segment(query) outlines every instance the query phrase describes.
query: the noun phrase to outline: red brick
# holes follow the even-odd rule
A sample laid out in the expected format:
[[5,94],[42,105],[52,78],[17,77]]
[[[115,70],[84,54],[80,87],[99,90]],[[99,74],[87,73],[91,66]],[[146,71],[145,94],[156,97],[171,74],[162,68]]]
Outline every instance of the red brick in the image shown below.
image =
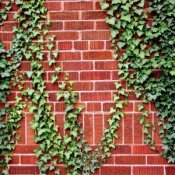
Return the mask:
[[4,22],[3,26],[0,27],[1,30],[4,31],[12,31],[15,26],[17,26],[17,23],[15,22]]
[[114,154],[131,154],[131,146],[125,145],[120,145],[122,146],[117,145],[116,148],[111,152]]
[[80,60],[81,58],[80,52],[60,52],[59,55],[59,60],[66,60],[64,61],[71,60]]
[[64,2],[64,10],[92,10],[93,8],[93,2],[85,2],[81,1],[83,2],[75,2],[77,3],[73,2]]
[[101,71],[101,72],[94,71],[92,72],[81,72],[80,75],[80,79],[83,80],[101,80],[110,79],[110,72],[105,72]]
[[109,159],[108,157],[105,163],[105,165],[108,164],[114,165],[115,163],[115,156],[112,155],[111,157],[110,155]]
[[95,131],[94,135],[95,139],[94,137],[95,141],[94,139],[96,145],[97,144],[100,142],[100,141],[103,135],[103,116],[101,115],[95,115],[94,118],[94,131]]
[[113,175],[131,175],[131,167],[125,167],[127,166],[122,167],[110,166],[102,166],[101,171],[101,175],[110,175],[108,174]]
[[86,41],[75,41],[74,44],[74,49],[77,50],[88,50],[88,42]]
[[50,82],[46,82],[46,90],[49,91],[58,91],[59,89],[57,84],[53,84]]
[[75,62],[71,61],[72,62],[63,62],[63,70],[92,70],[93,66],[93,63],[89,61],[87,62],[83,61],[79,62]]
[[19,122],[20,126],[20,127],[18,131],[19,137],[20,135],[20,139],[18,143],[19,144],[25,144],[26,138],[25,132],[26,128],[25,124],[26,122],[25,123],[26,118],[24,118]]
[[64,20],[78,20],[79,18],[79,13],[77,12],[51,12],[49,13],[50,17],[50,20],[59,20],[63,21]]
[[[57,113],[55,122],[59,127],[59,131],[61,135],[64,135],[64,122],[65,118],[64,114],[58,114]],[[59,108],[55,110],[57,111],[55,112],[60,112]]]
[[115,61],[96,61],[95,64],[95,69],[100,70],[116,70],[117,68],[117,62]]
[[21,164],[36,164],[36,160],[37,160],[35,156],[36,155],[29,155],[31,156],[25,155],[23,156],[21,156]]
[[37,147],[37,145],[31,145],[27,144],[29,145],[17,145],[15,149],[14,153],[18,154],[22,154],[20,153],[25,154],[31,153],[29,154],[34,153],[34,151]]
[[63,22],[52,21],[54,22],[51,23],[50,30],[62,30],[63,28]]
[[110,40],[110,35],[109,31],[83,31],[82,34],[82,39],[85,40]]
[[61,10],[61,3],[59,2],[46,2],[46,7],[47,7],[49,12],[52,11],[57,11]]
[[104,49],[104,42],[102,41],[91,41],[90,44],[90,49],[93,50],[99,50]]
[[150,165],[157,164],[168,164],[168,162],[165,158],[161,157],[159,155],[157,156],[147,156],[147,164],[152,164]]
[[112,59],[112,53],[108,51],[92,51],[90,52],[84,52],[83,55],[83,59],[86,60],[108,60]]
[[139,120],[140,116],[139,114],[134,114],[134,143],[137,144],[142,144],[143,142],[143,138],[142,125],[139,124]]
[[120,77],[119,76],[118,71],[113,71],[112,74],[112,80],[119,80]]
[[98,10],[102,10],[100,4],[100,2],[95,2],[95,9]]
[[114,82],[113,82],[107,81],[109,82],[96,82],[95,85],[95,89],[96,91],[103,90],[115,90],[115,87]]
[[73,46],[72,42],[58,42],[58,49],[61,50],[71,50],[72,48],[72,44]]
[[104,21],[97,21],[96,24],[96,29],[99,30],[109,30],[109,25]]
[[94,23],[93,22],[85,21],[78,21],[74,22],[76,21],[73,21],[69,22],[65,22],[64,26],[65,24],[65,30],[87,30],[94,29]]
[[156,105],[152,102],[151,104],[150,102],[151,110],[152,111],[154,111],[152,112],[159,110],[154,106]]
[[11,6],[12,6],[12,10],[10,11],[17,11],[19,9],[17,5],[14,3],[12,3]]
[[134,167],[133,172],[134,175],[164,175],[164,171],[163,167],[157,167],[153,166],[155,167]]
[[61,40],[65,40],[63,41],[70,40],[72,41],[73,40],[78,40],[78,32],[51,32],[49,33],[56,36],[56,40],[60,41]]
[[7,13],[8,15],[8,21],[14,21],[14,16],[15,12],[11,12],[13,11]]
[[160,127],[156,124],[159,122],[159,119],[156,115],[156,113],[153,113],[152,115],[154,119],[154,124],[156,128],[155,132],[153,134],[154,139],[156,144],[162,144],[162,139],[160,137],[159,131]]
[[85,138],[88,142],[89,144],[93,144],[93,134],[94,136],[93,129],[93,116],[88,114],[85,114],[84,117],[84,134]]
[[[133,144],[133,133],[134,135],[133,126],[133,121],[132,123],[133,120],[132,113],[130,114],[125,114],[124,123],[124,129],[125,127],[124,132],[124,144]],[[132,104],[131,102],[130,104]],[[124,111],[126,111],[125,109]]]
[[27,174],[38,174],[39,172],[38,167],[34,166],[11,166],[9,172],[11,174],[24,174],[22,175]]
[[7,97],[7,101],[15,101],[16,93],[15,92],[11,92],[9,96]]
[[115,156],[115,164],[131,164],[129,165],[134,164],[146,164],[146,157],[144,156]]
[[13,34],[11,33],[0,33],[0,41],[11,41],[13,37]]
[[174,175],[175,173],[175,167],[169,166],[170,167],[166,167],[166,175]]
[[84,20],[88,20],[103,19],[103,21],[106,17],[106,13],[102,11],[89,11],[85,12],[82,12],[82,19]]
[[149,146],[145,145],[141,146],[143,145],[138,145],[140,146],[133,146],[133,153],[136,154],[155,154],[158,152],[151,150]]
[[93,175],[100,175],[100,170],[98,169],[96,169],[94,173],[91,174]]
[[75,82],[73,86],[74,90],[77,91],[91,91],[93,88],[93,84],[90,82]]
[[107,92],[95,92],[97,93],[93,92],[95,93],[91,92],[86,92],[88,93],[81,93],[81,101],[106,101],[111,100],[111,93]]
[[87,111],[93,112],[96,111],[101,111],[101,103],[94,103],[90,102],[92,103],[87,103]]
[[4,43],[4,49],[8,50],[9,48],[10,50],[10,45],[11,47],[10,42],[6,43]]
[[16,155],[15,154],[10,162],[10,164],[19,164],[20,162],[19,163],[20,159],[20,156]]
[[66,106],[65,106],[64,102],[59,102],[55,104],[55,112],[63,112],[64,111]]

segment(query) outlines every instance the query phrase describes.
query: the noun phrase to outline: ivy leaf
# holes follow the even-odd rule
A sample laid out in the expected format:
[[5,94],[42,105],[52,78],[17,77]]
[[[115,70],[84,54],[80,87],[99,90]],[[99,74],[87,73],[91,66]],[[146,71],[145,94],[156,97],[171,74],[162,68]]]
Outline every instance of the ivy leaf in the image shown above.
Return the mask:
[[60,85],[59,83],[59,88],[64,91],[66,87],[66,85],[63,81]]
[[117,44],[119,48],[120,49],[121,49],[125,46],[125,42],[118,42]]
[[54,65],[56,61],[53,59],[48,58],[50,59],[48,59],[49,65],[49,66],[53,66]]
[[57,99],[56,97],[57,101],[58,101],[62,98],[64,97],[64,93],[62,93],[58,92],[56,95]]
[[121,101],[117,102],[116,107],[117,108],[122,109],[123,107],[123,103],[124,102]]
[[109,7],[109,3],[105,2],[106,1],[101,1],[100,4],[102,10],[104,10],[108,8]]
[[61,71],[61,69],[62,68],[59,67],[55,68],[55,72],[58,73],[62,72]]
[[57,58],[59,53],[59,51],[54,51],[52,54],[54,58]]
[[58,79],[58,76],[53,74],[52,76],[52,80],[51,81],[53,85]]
[[115,17],[109,18],[107,16],[106,20],[106,24],[107,23],[113,26],[115,25],[115,21],[116,21]]
[[116,101],[118,101],[120,99],[118,95],[114,94],[113,96],[113,100]]
[[0,62],[0,68],[5,68],[7,65],[7,61],[5,59],[1,59]]
[[139,123],[142,124],[145,122],[145,118],[144,117],[140,117],[139,119]]
[[138,110],[141,111],[145,108],[144,107],[143,105],[137,105]]
[[122,15],[121,18],[121,20],[128,21],[126,22],[131,22],[131,15]]
[[53,43],[49,43],[45,46],[50,50],[52,50],[54,46],[54,44]]
[[115,83],[115,88],[118,89],[123,86],[119,83]]

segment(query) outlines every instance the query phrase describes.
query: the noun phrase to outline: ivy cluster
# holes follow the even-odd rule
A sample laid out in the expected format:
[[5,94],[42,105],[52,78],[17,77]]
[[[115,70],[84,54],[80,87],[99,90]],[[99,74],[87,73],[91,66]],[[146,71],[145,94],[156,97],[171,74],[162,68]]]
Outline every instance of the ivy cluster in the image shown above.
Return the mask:
[[[111,41],[115,51],[114,58],[119,60],[119,74],[122,80],[126,80],[128,87],[133,89],[137,98],[142,98],[143,104],[138,106],[138,110],[142,113],[139,122],[144,125],[143,132],[146,136],[145,143],[150,144],[152,149],[156,149],[154,143],[152,136],[152,130],[155,130],[155,126],[148,120],[149,114],[144,108],[144,104],[150,102],[155,102],[155,105],[158,109],[157,116],[159,116],[159,120],[158,124],[160,128],[160,135],[162,139],[163,147],[163,156],[171,163],[175,163],[175,154],[174,125],[175,117],[174,113],[175,105],[174,101],[175,93],[174,88],[175,82],[174,78],[175,72],[174,51],[175,41],[174,25],[175,19],[174,15],[175,13],[175,2],[167,0],[165,1],[156,0],[148,1],[149,7],[147,8],[144,0],[135,0],[131,1],[123,0],[113,0],[111,1],[102,1],[101,3],[102,9],[107,10],[108,17],[106,18],[106,22],[110,25],[111,37]],[[151,21],[149,18],[150,14],[153,16]]]
[[[66,76],[67,82],[58,83],[61,68],[56,66],[56,59],[58,56],[58,51],[54,49],[54,36],[50,36],[48,33],[48,29],[51,23],[46,18],[47,8],[44,6],[45,0],[32,0],[30,1],[16,0],[15,3],[19,8],[18,13],[14,14],[14,18],[18,24],[13,30],[14,36],[10,50],[7,52],[2,48],[2,52],[1,67],[3,68],[2,75],[3,80],[2,85],[1,94],[5,96],[4,100],[1,101],[5,103],[11,89],[10,82],[14,80],[14,84],[21,92],[21,98],[18,94],[14,105],[9,107],[8,111],[2,108],[2,114],[6,119],[5,121],[2,117],[1,124],[3,131],[3,135],[0,137],[1,149],[0,155],[3,156],[1,163],[1,170],[2,174],[8,174],[8,168],[7,166],[12,157],[16,142],[18,140],[17,133],[18,128],[20,127],[19,122],[24,115],[23,112],[24,107],[28,106],[29,112],[34,116],[34,120],[31,123],[31,127],[36,131],[35,142],[40,146],[34,151],[38,160],[37,164],[40,170],[40,174],[46,174],[50,171],[54,171],[56,174],[60,174],[57,164],[62,162],[68,170],[68,174],[75,175],[83,174],[88,175],[94,172],[111,154],[110,149],[115,147],[114,138],[119,137],[115,131],[119,128],[119,120],[124,114],[121,107],[127,102],[120,99],[119,95],[126,97],[127,96],[120,84],[116,84],[116,88],[120,91],[114,95],[114,99],[116,102],[116,108],[111,108],[112,119],[109,120],[109,128],[106,128],[103,136],[98,148],[94,151],[87,145],[87,141],[84,139],[83,132],[81,128],[81,124],[78,120],[78,117],[84,106],[75,106],[79,96],[73,90],[73,83],[68,81],[68,77]],[[43,77],[45,72],[40,61],[44,61],[44,53],[46,47],[48,51],[47,61],[48,59],[48,66],[53,67],[54,72],[52,76],[52,82],[53,84],[57,83],[60,90],[57,94],[57,100],[61,100],[63,99],[66,106],[65,111],[64,129],[67,131],[65,135],[61,136],[58,129],[59,128],[55,123],[55,117],[51,112],[52,106],[47,104],[47,100],[49,95],[46,91],[46,85]],[[23,60],[30,61],[31,70],[26,72],[20,72],[20,65]],[[31,81],[31,86],[26,89],[23,87],[26,81]],[[7,87],[4,86],[7,79]],[[6,95],[4,92],[6,90]]]
[[[14,77],[14,71],[17,67],[11,59],[11,55],[12,55],[10,50],[5,50],[2,42],[0,42],[0,102],[2,106],[0,109],[0,131],[1,129],[0,136],[0,154],[1,158],[0,163],[0,171],[2,171],[2,174],[8,174],[8,169],[7,165],[10,161],[12,159],[13,151],[15,147],[14,145],[18,139],[17,135],[17,131],[19,127],[18,123],[22,117],[22,110],[24,106],[24,105],[21,98],[17,96],[15,101],[15,105],[12,107],[8,104],[7,103],[7,98],[11,91],[11,87],[10,84],[12,80]],[[4,21],[8,18],[7,12],[11,10],[11,5],[12,1],[7,1],[5,4],[5,8],[1,9],[0,12],[0,26],[2,26]],[[24,84],[22,80],[20,84]]]
[[[41,68],[41,64],[34,60],[38,59],[42,61],[44,53],[40,52],[44,49],[44,38],[48,32],[49,20],[44,23],[40,20],[46,20],[46,16],[47,10],[44,6],[45,0],[37,1],[33,0],[29,2],[28,1],[16,0],[15,3],[19,8],[19,12],[14,15],[14,19],[17,21],[18,25],[13,30],[15,36],[14,36],[10,50],[6,51],[2,47],[1,51],[2,53],[1,66],[2,70],[1,77],[2,77],[1,82],[1,93],[2,95],[1,102],[5,103],[7,96],[10,92],[10,82],[17,80],[17,85],[22,94],[26,99],[25,104],[21,97],[17,96],[16,98],[15,105],[11,106],[7,108],[1,108],[1,121],[0,125],[1,129],[0,141],[1,145],[0,149],[1,161],[1,165],[0,169],[3,174],[8,174],[8,169],[7,164],[10,162],[15,145],[18,138],[17,135],[17,131],[20,126],[19,122],[22,118],[22,112],[25,105],[33,96],[32,103],[28,109],[35,112],[35,121],[41,124],[38,127],[36,139],[35,138],[36,143],[40,142],[40,148],[36,150],[36,156],[39,158],[38,165],[42,174],[48,170],[48,166],[44,166],[55,156],[54,150],[59,147],[59,135],[55,137],[57,130],[57,126],[53,127],[54,121],[54,116],[50,116],[51,106],[46,105],[48,95],[44,91],[45,85],[41,78],[45,72]],[[31,65],[32,71],[27,73],[20,73],[19,68],[22,60],[25,59],[31,61]],[[24,78],[25,74],[26,74],[28,78],[32,79],[32,88],[25,89],[23,88],[24,82]],[[55,37],[51,36],[46,47],[52,51],[54,38]],[[54,169],[57,161],[53,160],[50,167],[49,166],[50,170]],[[52,53],[52,57],[57,57],[57,51]],[[41,108],[34,109],[36,103]],[[4,15],[7,10],[1,10]],[[6,3],[6,9],[9,4],[10,3]],[[35,123],[31,126],[35,128]],[[53,145],[54,140],[57,145]],[[49,61],[54,63],[54,60]],[[44,120],[40,123],[39,121]],[[34,89],[39,88],[36,90]]]

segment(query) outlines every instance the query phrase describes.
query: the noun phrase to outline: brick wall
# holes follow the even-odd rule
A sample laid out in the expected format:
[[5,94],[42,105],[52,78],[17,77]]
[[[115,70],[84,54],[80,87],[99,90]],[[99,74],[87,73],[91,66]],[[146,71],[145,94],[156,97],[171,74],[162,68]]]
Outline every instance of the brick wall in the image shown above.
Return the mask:
[[[62,68],[64,72],[69,72],[71,80],[75,82],[74,88],[79,94],[79,103],[85,105],[85,109],[80,117],[85,131],[85,135],[90,145],[95,146],[99,141],[103,133],[104,126],[107,126],[107,120],[110,118],[109,109],[113,104],[112,95],[115,91],[114,85],[119,79],[117,72],[118,67],[117,62],[112,59],[112,50],[110,46],[110,38],[109,29],[104,20],[106,16],[105,12],[101,11],[99,4],[99,0],[47,0],[47,6],[49,10],[48,17],[52,22],[50,33],[56,35],[56,46],[60,51],[58,63]],[[137,111],[137,105],[139,102],[131,94],[128,106],[125,107],[126,117],[120,122],[121,126],[119,130],[120,137],[116,142],[117,146],[113,153],[112,157],[108,159],[104,166],[94,174],[96,175],[175,175],[175,166],[168,165],[167,161],[162,158],[143,144],[144,137],[142,133],[142,128],[138,122],[139,114]],[[31,115],[27,113],[25,118],[21,122],[21,127],[19,133],[21,137],[20,142],[16,146],[14,158],[10,165],[10,174],[38,174],[38,170],[35,164],[36,160],[33,152],[36,147],[34,143],[34,132],[31,130],[29,122],[33,119]],[[55,95],[58,87],[51,84],[51,76],[52,70],[47,65],[47,61],[43,61],[43,66],[47,71],[46,75],[47,89],[50,95],[49,102],[53,107],[53,111],[56,115],[56,121],[60,126],[60,130],[63,135],[64,105],[55,101]],[[9,13],[9,19],[1,29],[0,36],[0,40],[3,40],[7,49],[12,39],[12,28],[15,24],[13,21],[13,12],[18,9],[13,6],[13,11]],[[147,107],[150,112],[150,120],[156,120],[155,113],[155,107],[150,103]],[[30,70],[30,64],[25,61],[21,65],[21,70]],[[8,100],[13,101],[16,93],[19,93],[14,89]],[[158,145],[160,145],[160,139],[157,132],[154,136]],[[65,170],[60,164],[61,174],[66,174]]]

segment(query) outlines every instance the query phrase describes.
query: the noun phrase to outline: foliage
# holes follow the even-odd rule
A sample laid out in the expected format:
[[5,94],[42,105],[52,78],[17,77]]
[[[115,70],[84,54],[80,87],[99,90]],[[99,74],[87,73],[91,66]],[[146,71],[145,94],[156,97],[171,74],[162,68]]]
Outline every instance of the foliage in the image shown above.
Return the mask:
[[[54,46],[54,36],[48,36],[48,28],[50,25],[50,21],[46,21],[45,24],[40,20],[46,20],[46,16],[47,10],[44,6],[45,0],[33,0],[29,1],[16,0],[15,3],[19,8],[19,12],[14,15],[14,19],[18,22],[18,26],[13,29],[15,35],[12,42],[12,46],[6,55],[4,55],[6,52],[2,54],[3,60],[1,65],[4,69],[3,73],[9,70],[11,74],[7,76],[8,80],[8,85],[9,91],[6,96],[10,94],[10,83],[12,80],[17,82],[15,84],[22,93],[24,100],[20,97],[16,97],[15,105],[10,107],[7,119],[7,121],[2,122],[6,135],[10,139],[3,141],[3,137],[0,137],[2,146],[1,155],[5,156],[1,163],[5,170],[1,173],[8,174],[7,164],[11,160],[17,137],[17,131],[20,126],[19,123],[23,116],[22,111],[26,104],[27,104],[30,113],[34,116],[34,120],[31,123],[31,127],[36,131],[35,142],[40,145],[35,151],[37,159],[38,159],[37,164],[40,170],[40,174],[46,174],[50,171],[54,171],[56,175],[60,173],[57,167],[57,163],[63,163],[68,170],[68,174],[72,174],[76,175],[81,174],[87,175],[94,172],[106,158],[110,156],[110,149],[115,147],[114,138],[118,136],[115,132],[119,125],[120,117],[123,117],[122,106],[127,101],[118,101],[119,99],[118,95],[114,95],[114,100],[117,101],[116,108],[111,108],[112,119],[109,120],[109,128],[105,128],[105,134],[102,138],[102,140],[95,152],[92,152],[92,148],[88,146],[86,141],[83,136],[83,132],[78,117],[84,106],[75,106],[79,96],[73,90],[73,82],[58,83],[61,68],[55,66],[56,60],[55,60],[58,56],[58,50],[53,50]],[[52,76],[52,83],[55,84],[56,82],[60,90],[57,94],[57,100],[63,99],[66,106],[65,109],[65,114],[64,129],[67,130],[67,134],[63,136],[59,134],[57,125],[55,125],[55,117],[51,112],[52,106],[47,104],[47,100],[50,96],[46,91],[46,87],[43,77],[45,73],[40,62],[45,58],[43,52],[45,48],[44,44],[49,51],[48,58],[48,66],[52,66],[55,71]],[[24,59],[31,62],[31,70],[21,74],[18,71],[21,63]],[[30,87],[24,90],[24,79],[32,82]],[[123,88],[119,93],[126,96]],[[117,90],[122,86],[116,85]],[[3,115],[7,114],[7,111],[4,111]],[[6,61],[8,57],[11,61]],[[6,80],[4,76],[2,80]],[[45,45],[45,40],[48,43]]]
[[[129,88],[133,88],[137,98],[143,98],[143,104],[153,101],[158,109],[157,115],[159,118],[160,135],[163,140],[163,156],[168,159],[169,162],[175,162],[174,145],[175,145],[174,138],[174,110],[175,106],[174,101],[174,74],[175,67],[174,60],[174,29],[174,16],[175,12],[174,5],[175,5],[174,1],[160,1],[154,0],[149,2],[149,8],[145,9],[146,5],[144,0],[137,0],[129,1],[123,0],[117,1],[114,0],[110,1],[102,1],[101,3],[102,9],[106,9],[108,16],[105,21],[110,25],[111,37],[111,41],[115,51],[114,58],[120,60],[119,69],[120,67],[119,73],[122,80],[126,80]],[[138,108],[142,115],[139,122],[145,126],[143,131],[146,136],[145,144],[150,144],[152,149],[155,149],[154,142],[152,138],[151,130],[156,128],[148,119],[149,113],[145,111],[143,105],[139,105]],[[151,13],[153,17],[153,22],[149,21],[149,13]],[[157,71],[161,75],[157,77]],[[119,54],[123,51],[121,55]]]
[[[112,45],[115,51],[114,58],[119,60],[119,73],[121,80],[127,81],[127,91],[122,87],[121,83],[116,83],[116,93],[112,96],[116,106],[110,109],[111,117],[108,121],[108,126],[105,130],[98,147],[94,150],[88,145],[83,133],[82,126],[78,119],[84,107],[81,105],[77,105],[78,98],[78,94],[73,91],[73,82],[69,81],[69,78],[67,74],[64,82],[59,82],[60,67],[56,67],[56,60],[59,56],[58,51],[54,49],[55,43],[55,36],[49,35],[49,30],[50,22],[46,19],[47,9],[44,5],[46,0],[33,0],[27,1],[19,0],[11,1],[6,2],[5,9],[0,11],[0,26],[7,17],[7,11],[11,9],[10,5],[12,1],[19,7],[19,11],[13,16],[19,25],[13,29],[14,35],[11,48],[7,51],[3,48],[3,44],[0,42],[0,102],[5,104],[0,110],[0,129],[3,131],[0,135],[0,154],[2,158],[0,162],[1,174],[8,174],[8,164],[12,158],[16,141],[18,141],[17,131],[20,126],[19,122],[24,115],[23,109],[27,106],[34,119],[31,123],[32,129],[36,131],[35,142],[39,146],[35,151],[37,162],[41,175],[47,174],[50,170],[57,174],[61,174],[56,164],[63,163],[69,175],[89,175],[102,165],[111,154],[111,150],[115,148],[115,140],[118,136],[117,130],[119,127],[119,122],[124,116],[123,106],[128,104],[128,93],[135,92],[136,98],[142,99],[142,104],[138,105],[138,111],[142,113],[139,122],[144,125],[143,131],[146,136],[145,143],[150,145],[152,149],[156,149],[152,136],[152,130],[156,130],[154,124],[149,121],[149,111],[145,110],[145,104],[149,102],[154,101],[158,110],[157,114],[159,117],[160,134],[163,140],[164,148],[163,156],[167,158],[170,162],[175,162],[174,145],[174,98],[175,94],[174,89],[175,82],[174,46],[175,42],[174,29],[174,2],[170,1],[161,2],[156,0],[151,1],[149,9],[144,10],[146,6],[144,0],[135,0],[131,1],[123,0],[101,1],[101,5],[102,9],[107,11],[108,16],[105,21],[110,25],[111,39]],[[59,126],[55,124],[55,115],[52,114],[52,106],[47,103],[49,96],[46,90],[46,84],[44,80],[45,71],[41,63],[44,59],[48,60],[48,66],[52,67],[54,71],[52,75],[52,83],[57,85],[60,88],[56,95],[58,101],[62,100],[65,105],[65,116],[64,127],[65,135],[62,136],[59,132]],[[22,92],[16,97],[15,104],[10,106],[7,102],[7,98],[11,91],[11,81],[15,81],[14,85]],[[30,70],[24,73],[19,71],[20,65],[23,60],[29,61],[31,66]],[[148,18],[150,12],[153,16],[153,22],[148,24]],[[25,81],[31,81],[29,88],[24,88]],[[45,58],[44,53],[45,48],[48,50],[48,56]],[[156,76],[156,71],[160,71],[160,77]]]

